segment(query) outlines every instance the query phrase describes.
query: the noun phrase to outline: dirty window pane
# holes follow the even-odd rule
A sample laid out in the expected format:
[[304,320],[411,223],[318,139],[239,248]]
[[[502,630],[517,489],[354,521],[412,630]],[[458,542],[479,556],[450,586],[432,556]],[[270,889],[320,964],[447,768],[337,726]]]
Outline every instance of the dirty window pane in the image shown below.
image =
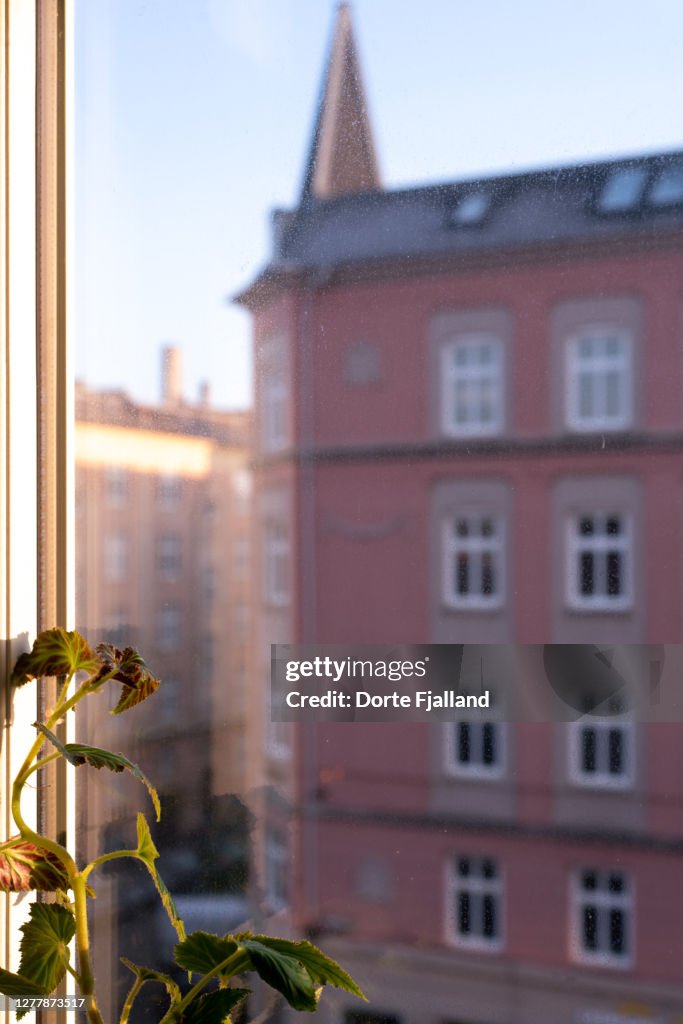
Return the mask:
[[[137,646],[162,681],[158,694],[121,717],[96,701],[79,739],[124,751],[157,784],[164,812],[153,832],[162,873],[189,931],[269,933],[312,940],[340,961],[369,995],[368,1007],[327,986],[317,1013],[326,1024],[626,1024],[633,1020],[673,1024],[683,1000],[680,942],[683,812],[680,793],[681,725],[642,722],[613,694],[597,715],[585,693],[568,722],[446,716],[425,722],[287,722],[270,691],[271,644],[554,645],[570,659],[583,645],[597,648],[608,668],[627,646],[683,642],[681,455],[683,428],[683,154],[678,109],[683,8],[663,0],[651,17],[613,0],[571,13],[531,0],[512,5],[425,0],[418,10],[384,0],[335,5],[312,0],[77,0],[74,166],[78,626],[92,641]],[[96,974],[107,1019],[115,1019],[131,980],[119,957],[170,971],[174,934],[140,865],[113,862],[99,873],[93,914]],[[148,797],[135,779],[83,770],[79,776],[79,841],[83,858],[136,843],[136,816]],[[284,1023],[294,1016],[256,984],[247,1017]],[[161,1005],[150,987],[141,997],[140,1020]],[[491,684],[497,703],[505,692],[505,673]]]

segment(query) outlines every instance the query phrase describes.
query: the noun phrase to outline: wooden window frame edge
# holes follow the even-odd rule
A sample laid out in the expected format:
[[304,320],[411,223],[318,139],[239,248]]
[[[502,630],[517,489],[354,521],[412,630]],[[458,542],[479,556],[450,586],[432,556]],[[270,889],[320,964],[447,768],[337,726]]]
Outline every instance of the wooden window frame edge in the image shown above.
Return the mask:
[[[37,695],[33,687],[11,694],[7,680],[14,661],[39,630],[56,625],[72,628],[74,613],[73,375],[71,335],[68,318],[72,130],[72,0],[0,0],[0,118],[2,125],[0,270],[3,292],[0,308],[0,398],[3,414],[0,420],[0,614],[3,632],[1,669],[4,705],[0,777],[5,835],[13,833],[9,809],[9,790],[27,734],[42,704],[50,700],[49,684]],[[73,841],[75,829],[73,796],[64,773],[56,773],[39,789],[34,807],[24,807],[27,818],[57,836]],[[1,963],[14,971],[18,965],[18,926],[27,913],[27,901],[4,896],[0,928]]]

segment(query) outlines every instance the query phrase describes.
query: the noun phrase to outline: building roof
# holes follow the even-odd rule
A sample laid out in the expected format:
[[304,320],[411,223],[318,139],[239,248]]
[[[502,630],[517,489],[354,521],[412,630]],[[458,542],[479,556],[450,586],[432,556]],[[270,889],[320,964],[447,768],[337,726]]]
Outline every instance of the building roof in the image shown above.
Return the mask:
[[321,198],[377,190],[381,185],[375,149],[348,4],[342,2],[338,8],[333,40],[326,68],[309,154],[307,159],[301,200],[302,204],[313,197]]
[[75,395],[76,422],[113,426],[164,434],[174,434],[211,439],[222,445],[245,447],[249,444],[251,416],[249,411],[225,410],[204,406],[196,406],[183,403],[173,408],[138,403],[118,389],[108,391],[91,389],[81,382],[76,382]]
[[296,211],[277,215],[273,259],[236,300],[250,306],[258,303],[263,293],[306,275],[331,275],[338,267],[390,261],[440,260],[445,266],[493,253],[508,253],[532,247],[554,248],[575,243],[628,241],[635,237],[654,240],[683,228],[683,151],[496,176],[403,190],[370,192],[303,202]]

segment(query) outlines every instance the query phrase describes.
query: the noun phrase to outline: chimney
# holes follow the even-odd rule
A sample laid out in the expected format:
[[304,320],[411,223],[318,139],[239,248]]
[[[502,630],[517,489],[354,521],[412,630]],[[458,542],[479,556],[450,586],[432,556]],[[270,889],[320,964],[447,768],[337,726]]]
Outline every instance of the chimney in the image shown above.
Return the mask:
[[161,393],[162,405],[168,407],[176,407],[182,404],[182,388],[181,351],[176,345],[165,345],[162,349],[162,360]]
[[211,402],[210,381],[204,379],[199,382],[198,397],[198,403],[201,409],[209,409]]

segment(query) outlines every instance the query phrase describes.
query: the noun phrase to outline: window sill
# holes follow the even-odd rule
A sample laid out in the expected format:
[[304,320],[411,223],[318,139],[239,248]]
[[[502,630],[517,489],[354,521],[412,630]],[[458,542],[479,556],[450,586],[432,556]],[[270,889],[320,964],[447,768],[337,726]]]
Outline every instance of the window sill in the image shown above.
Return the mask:
[[488,941],[474,938],[467,940],[449,934],[446,938],[446,943],[449,948],[467,953],[472,953],[477,954],[486,953],[494,955],[504,952],[504,940]]
[[464,613],[499,613],[505,609],[505,602],[501,600],[493,602],[474,601],[465,603],[461,603],[455,604],[445,599],[441,603],[442,611],[453,614]]
[[630,597],[627,602],[606,603],[602,601],[587,603],[581,603],[574,600],[569,600],[565,602],[565,612],[575,615],[605,615],[614,614],[624,616],[633,614],[634,610],[634,604]]
[[606,792],[632,794],[635,789],[635,779],[631,777],[623,779],[615,779],[605,776],[597,776],[594,778],[587,778],[576,775],[571,775],[569,779],[569,785],[582,791],[594,791],[600,793]]

